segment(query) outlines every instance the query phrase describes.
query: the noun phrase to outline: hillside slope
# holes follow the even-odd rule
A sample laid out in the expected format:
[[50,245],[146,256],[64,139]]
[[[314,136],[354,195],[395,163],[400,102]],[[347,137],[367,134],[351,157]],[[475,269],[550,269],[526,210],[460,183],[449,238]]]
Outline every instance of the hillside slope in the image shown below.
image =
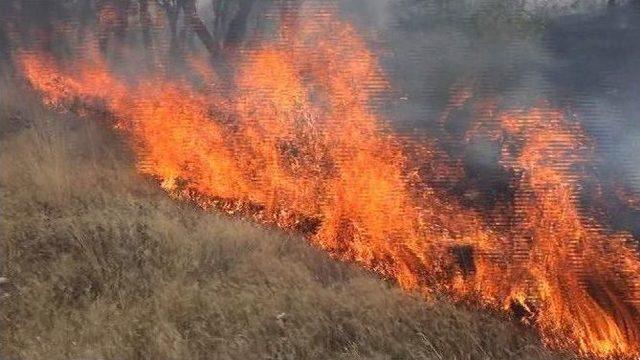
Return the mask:
[[409,359],[560,359],[543,348],[535,337],[508,321],[455,306],[443,300],[428,301],[407,294],[371,274],[334,261],[306,245],[300,238],[213,214],[170,200],[149,180],[137,175],[124,145],[119,138],[96,123],[67,114],[55,114],[40,107],[27,94],[13,90],[6,82],[0,88],[1,187],[3,276],[8,280],[1,286],[2,359]]

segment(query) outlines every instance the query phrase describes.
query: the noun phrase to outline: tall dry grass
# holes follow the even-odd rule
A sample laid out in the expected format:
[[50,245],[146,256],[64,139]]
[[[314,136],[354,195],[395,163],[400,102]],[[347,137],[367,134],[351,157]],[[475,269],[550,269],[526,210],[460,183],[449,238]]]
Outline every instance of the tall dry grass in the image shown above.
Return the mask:
[[333,261],[307,246],[302,239],[209,213],[170,200],[148,180],[136,175],[124,143],[100,124],[68,114],[57,114],[38,105],[38,99],[5,78],[0,86],[0,130],[1,148],[2,274],[8,281],[1,286],[2,359],[447,359],[559,359],[541,347],[535,337],[510,322],[459,307],[444,301],[427,301],[403,293],[393,286],[367,273]]

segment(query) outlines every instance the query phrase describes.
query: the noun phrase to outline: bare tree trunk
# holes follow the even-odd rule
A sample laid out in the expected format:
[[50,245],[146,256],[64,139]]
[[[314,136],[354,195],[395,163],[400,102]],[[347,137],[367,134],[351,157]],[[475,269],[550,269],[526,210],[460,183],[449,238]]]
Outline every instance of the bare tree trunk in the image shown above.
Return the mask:
[[152,46],[152,39],[150,30],[151,22],[151,18],[149,10],[148,0],[139,0],[139,20],[141,24],[142,30],[143,43],[146,49],[150,49]]
[[280,20],[283,28],[285,32],[285,36],[289,35],[297,29],[298,25],[300,8],[301,4],[301,0],[295,0],[292,2],[288,2],[282,5],[280,12]]
[[113,10],[112,4],[110,0],[97,0],[98,22],[97,28],[98,36],[98,42],[100,50],[104,55],[108,49],[109,36],[111,26],[112,26],[110,17]]
[[181,3],[185,18],[186,23],[188,24],[190,28],[198,37],[208,51],[213,54],[217,51],[214,39],[207,29],[205,25],[198,16],[197,13],[196,4],[195,0],[182,0]]
[[11,0],[4,2],[0,1],[0,76],[5,74],[5,71],[8,70],[6,64],[10,64],[10,50],[11,46],[10,42],[10,38],[7,34],[9,26],[9,19],[15,18],[13,7]]
[[179,7],[175,4],[166,4],[165,6],[165,10],[168,19],[170,32],[170,50],[173,55],[177,55],[179,52],[179,45],[177,24],[179,12]]
[[239,0],[239,9],[234,19],[230,22],[229,27],[225,39],[225,45],[236,45],[240,43],[244,38],[246,33],[248,19],[254,4],[256,0]]
[[84,1],[80,9],[79,18],[79,24],[78,28],[77,39],[79,43],[83,43],[86,35],[86,32],[89,27],[90,23],[89,23],[94,14],[94,10],[92,7],[92,1]]
[[224,39],[224,19],[226,0],[212,0],[212,6],[214,14],[213,25],[213,36],[219,48],[221,46]]
[[116,0],[114,5],[115,5],[116,16],[115,33],[116,37],[119,41],[121,45],[124,41],[128,27],[128,13],[130,4],[130,0]]

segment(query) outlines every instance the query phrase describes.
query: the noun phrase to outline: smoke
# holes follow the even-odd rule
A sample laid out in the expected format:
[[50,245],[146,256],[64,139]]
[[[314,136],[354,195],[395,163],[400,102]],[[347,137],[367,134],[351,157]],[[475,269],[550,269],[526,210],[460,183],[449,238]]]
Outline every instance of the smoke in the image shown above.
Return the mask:
[[[614,7],[606,0],[451,0],[384,0],[278,1],[255,1],[241,31],[245,45],[250,44],[253,38],[274,36],[274,20],[283,8],[302,17],[325,8],[338,8],[370,43],[389,77],[392,87],[390,95],[380,101],[380,110],[399,132],[441,140],[446,151],[453,155],[468,154],[466,162],[472,168],[483,168],[492,175],[498,166],[494,146],[467,147],[460,138],[468,128],[473,104],[490,97],[499,99],[499,108],[531,106],[542,100],[547,100],[572,112],[595,141],[600,178],[610,186],[626,186],[640,193],[640,162],[634,158],[638,147],[640,100],[640,71],[636,65],[640,60],[640,12],[636,2],[619,0]],[[7,0],[1,3],[0,51],[3,62],[7,62],[11,52],[10,38],[22,44],[37,43],[61,54],[74,53],[81,42],[67,43],[64,38],[90,38],[87,32],[100,31],[96,14],[99,6],[77,1],[64,2]],[[231,25],[237,18],[241,2],[200,0],[195,3],[197,15],[217,46],[214,52],[222,52]],[[202,44],[191,30],[183,14],[178,16],[176,34],[169,34],[166,24],[169,20],[161,10],[153,6],[155,47],[180,59],[182,52],[176,50],[175,39],[186,38],[188,48],[202,49]],[[110,57],[119,65],[118,71],[134,77],[148,61],[166,62],[166,58],[142,60],[145,54],[140,35],[129,35],[120,40],[115,34],[99,35],[108,51],[116,47],[113,42],[124,41],[131,52]],[[468,104],[452,108],[451,100],[455,91],[464,88],[472,94]],[[59,32],[65,23],[81,30],[72,36]],[[171,63],[160,64],[168,71],[184,71],[184,67]],[[138,6],[131,6],[128,15],[130,20],[140,18]],[[132,20],[130,33],[139,32],[141,25]],[[226,7],[215,7],[221,3],[229,3]],[[130,61],[132,54],[140,61]],[[443,119],[443,113],[447,113],[450,119]]]
[[[590,172],[604,188],[605,195],[622,186],[640,194],[640,161],[635,154],[640,153],[640,70],[637,66],[640,60],[640,6],[632,1],[617,1],[613,4],[605,0],[578,1],[568,0],[528,0],[516,1],[482,0],[436,1],[342,0],[341,5],[344,14],[366,34],[377,51],[393,85],[393,97],[383,109],[398,131],[419,134],[438,139],[449,154],[465,154],[466,171],[476,178],[472,183],[494,184],[506,181],[499,178],[498,148],[484,144],[462,144],[461,134],[468,130],[468,118],[474,116],[468,104],[452,110],[446,127],[442,127],[442,114],[450,111],[453,89],[468,88],[472,98],[469,104],[491,97],[499,99],[499,108],[528,107],[542,101],[549,101],[564,109],[579,122],[593,140],[595,171]],[[606,221],[614,228],[631,231],[640,236],[640,213],[620,205],[612,205],[604,209]],[[584,204],[586,209],[596,205],[594,200]],[[496,191],[479,185],[482,192]],[[607,204],[617,203],[607,195]]]
[[[34,50],[16,54],[24,75],[48,104],[107,112],[132,140],[141,172],[153,177],[173,196],[302,232],[338,258],[359,262],[408,288],[442,286],[464,299],[482,288],[483,300],[528,322],[535,320],[549,341],[562,347],[558,333],[574,340],[582,351],[609,354],[637,349],[636,283],[638,271],[628,232],[610,236],[609,230],[634,229],[638,212],[611,194],[626,193],[637,162],[614,161],[622,149],[635,149],[636,124],[627,117],[637,113],[635,85],[628,85],[625,76],[636,76],[634,46],[630,41],[638,30],[626,5],[575,8],[564,3],[495,0],[477,1],[369,1],[361,0],[289,2],[238,1],[230,8],[185,1],[154,4],[155,16],[147,16],[142,8],[101,7],[90,20],[68,6],[49,11],[44,21],[55,33],[44,33],[26,27],[30,8],[21,7],[19,29],[8,36],[22,45],[25,38],[42,39]],[[81,23],[96,23],[93,44],[82,41]],[[135,29],[128,18],[153,19],[153,34],[145,34],[145,20]],[[147,67],[154,73],[138,82],[134,78]],[[624,222],[606,218],[622,208]],[[618,181],[608,180],[613,173],[620,173]],[[76,56],[64,63],[64,53]],[[335,17],[338,8],[346,22]]]

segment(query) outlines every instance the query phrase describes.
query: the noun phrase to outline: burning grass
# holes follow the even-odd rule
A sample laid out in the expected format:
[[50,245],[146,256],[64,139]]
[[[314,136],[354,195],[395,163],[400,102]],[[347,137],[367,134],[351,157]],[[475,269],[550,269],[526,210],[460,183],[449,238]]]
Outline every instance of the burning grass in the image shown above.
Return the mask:
[[[640,262],[632,234],[607,228],[589,216],[580,198],[589,167],[594,165],[592,141],[568,110],[553,107],[552,102],[541,99],[536,106],[508,107],[498,99],[475,95],[473,85],[454,96],[441,121],[445,128],[451,111],[463,105],[473,108],[468,129],[457,142],[483,141],[500,147],[498,165],[509,180],[509,195],[496,202],[491,209],[465,205],[458,196],[434,186],[433,178],[463,185],[467,174],[456,154],[444,154],[438,141],[423,143],[394,132],[388,120],[373,105],[391,87],[373,52],[352,26],[329,13],[300,22],[295,32],[283,27],[277,36],[237,55],[231,74],[217,74],[217,65],[198,61],[196,52],[183,73],[168,74],[154,65],[134,78],[123,76],[106,53],[89,45],[70,58],[58,57],[43,49],[25,47],[12,53],[17,69],[49,106],[91,117],[98,110],[131,149],[138,171],[158,181],[171,197],[297,231],[334,258],[358,264],[398,283],[405,291],[444,295],[494,311],[502,311],[538,329],[546,345],[600,358],[635,358],[640,350]],[[199,87],[191,76],[195,72],[202,82]]]
[[9,280],[2,285],[2,359],[86,359],[323,358],[512,359],[557,359],[534,336],[512,323],[436,300],[428,302],[408,294],[368,273],[328,259],[326,255],[310,248],[302,239],[205,212],[191,206],[168,199],[154,184],[136,173],[133,157],[113,134],[97,123],[49,112],[6,81],[0,88],[2,230],[3,274]]

